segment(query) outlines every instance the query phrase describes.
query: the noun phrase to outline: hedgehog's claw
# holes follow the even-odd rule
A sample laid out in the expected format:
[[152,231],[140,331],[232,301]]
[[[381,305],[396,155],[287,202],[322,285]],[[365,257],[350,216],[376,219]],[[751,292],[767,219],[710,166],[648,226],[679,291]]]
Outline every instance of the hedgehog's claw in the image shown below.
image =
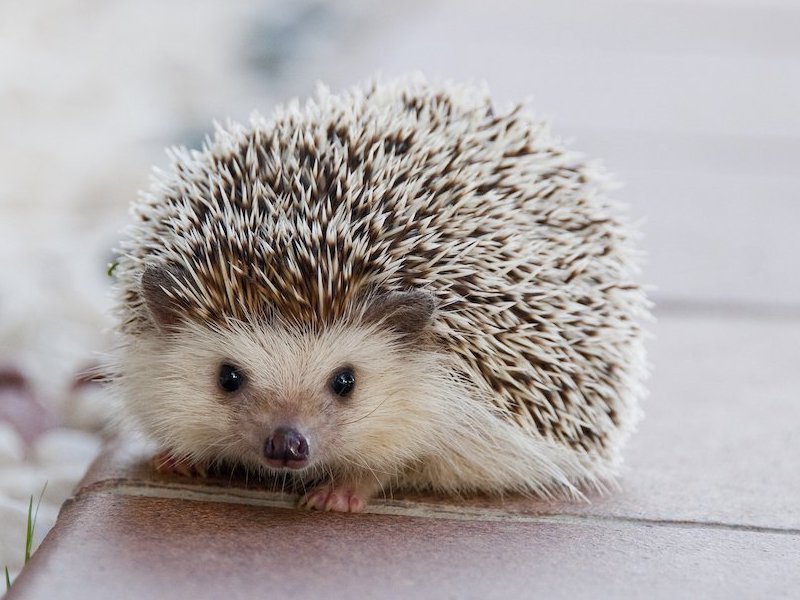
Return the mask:
[[166,474],[176,474],[188,477],[197,477],[206,478],[208,475],[208,465],[203,462],[198,462],[190,463],[183,459],[177,458],[167,449],[156,454],[151,460],[151,465],[157,473]]
[[369,495],[356,485],[350,484],[340,484],[328,483],[313,489],[300,499],[298,506],[309,510],[318,510],[338,512],[362,512],[366,506]]

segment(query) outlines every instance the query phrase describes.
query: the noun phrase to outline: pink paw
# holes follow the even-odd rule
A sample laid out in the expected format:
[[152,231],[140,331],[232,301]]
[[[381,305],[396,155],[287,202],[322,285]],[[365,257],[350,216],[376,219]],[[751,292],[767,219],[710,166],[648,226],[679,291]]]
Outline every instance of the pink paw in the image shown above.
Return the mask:
[[158,472],[164,474],[179,474],[187,477],[198,476],[204,478],[208,476],[207,469],[207,465],[203,463],[195,463],[191,464],[185,461],[178,459],[171,453],[165,450],[158,453],[151,460],[152,467]]
[[326,484],[312,490],[302,498],[299,503],[300,508],[339,512],[361,512],[365,508],[367,501],[367,497],[354,487],[347,485],[340,485]]

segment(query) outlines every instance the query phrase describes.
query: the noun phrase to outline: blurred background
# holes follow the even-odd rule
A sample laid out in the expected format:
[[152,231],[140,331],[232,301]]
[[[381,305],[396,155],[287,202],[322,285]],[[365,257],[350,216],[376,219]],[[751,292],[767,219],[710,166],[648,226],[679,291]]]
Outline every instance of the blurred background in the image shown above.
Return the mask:
[[413,0],[384,2],[316,0],[155,1],[42,0],[0,4],[0,564],[15,572],[21,567],[28,502],[48,483],[40,514],[37,541],[53,523],[58,508],[97,451],[106,406],[102,390],[80,375],[111,344],[107,267],[130,201],[147,185],[150,165],[166,166],[165,145],[199,146],[215,120],[246,119],[253,109],[268,114],[276,103],[313,93],[317,80],[337,90],[380,73],[389,76],[419,69],[431,78],[487,82],[499,105],[526,99],[534,113],[552,119],[555,131],[591,157],[600,158],[624,185],[615,194],[641,222],[648,259],[643,279],[652,286],[659,314],[736,315],[759,319],[796,321],[800,313],[800,199],[798,195],[800,144],[800,6],[792,0],[509,1]]

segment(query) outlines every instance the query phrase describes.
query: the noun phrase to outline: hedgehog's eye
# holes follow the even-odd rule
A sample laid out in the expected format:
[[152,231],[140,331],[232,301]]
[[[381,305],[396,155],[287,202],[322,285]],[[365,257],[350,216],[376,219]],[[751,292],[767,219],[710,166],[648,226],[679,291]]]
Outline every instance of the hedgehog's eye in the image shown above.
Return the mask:
[[334,374],[330,384],[333,392],[340,397],[346,397],[351,393],[355,385],[355,376],[353,370],[350,368],[342,368]]
[[235,366],[228,364],[224,364],[219,368],[218,380],[218,384],[223,391],[227,393],[232,393],[238,391],[244,383],[245,378],[241,371]]

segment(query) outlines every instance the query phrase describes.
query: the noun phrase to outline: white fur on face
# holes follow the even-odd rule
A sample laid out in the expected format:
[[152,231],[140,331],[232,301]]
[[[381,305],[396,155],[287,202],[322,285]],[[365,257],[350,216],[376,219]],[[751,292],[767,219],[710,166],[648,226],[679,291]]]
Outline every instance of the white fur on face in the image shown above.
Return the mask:
[[[411,353],[399,346],[390,334],[374,328],[334,326],[322,332],[303,331],[280,326],[256,325],[234,322],[222,329],[188,324],[176,335],[167,336],[154,332],[139,337],[124,359],[122,385],[128,412],[148,434],[178,455],[193,459],[222,459],[262,466],[262,451],[266,438],[276,427],[285,426],[297,429],[309,439],[311,465],[341,471],[356,469],[396,469],[419,456],[412,437],[421,436],[434,424],[427,413],[425,398],[437,384],[436,356],[429,352]],[[235,365],[247,379],[241,390],[227,395],[217,384],[219,367],[224,364]],[[353,392],[343,399],[330,390],[331,378],[343,367],[352,367],[357,381]]]

